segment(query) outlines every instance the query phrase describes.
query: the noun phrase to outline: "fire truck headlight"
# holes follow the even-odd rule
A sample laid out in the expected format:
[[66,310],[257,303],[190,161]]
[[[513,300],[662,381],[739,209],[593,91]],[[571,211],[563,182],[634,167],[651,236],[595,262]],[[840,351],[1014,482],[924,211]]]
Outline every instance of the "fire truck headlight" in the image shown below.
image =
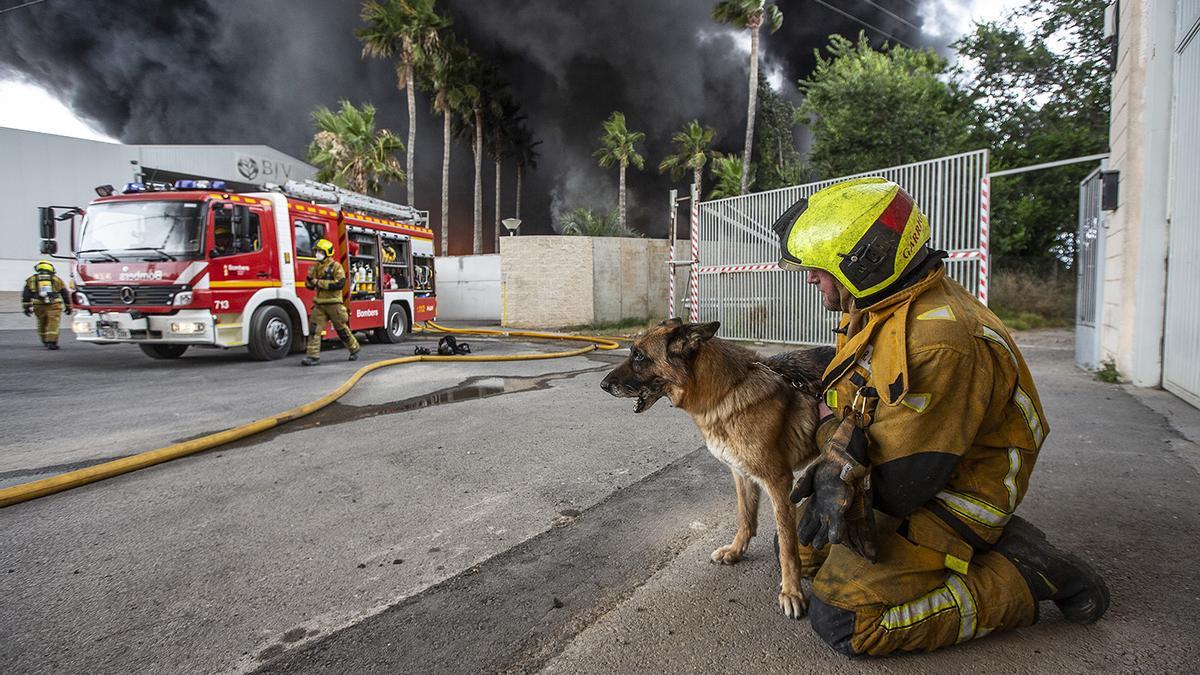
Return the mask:
[[90,304],[89,300],[85,294],[77,290],[73,295],[73,300],[76,305],[89,306]]
[[193,293],[190,291],[185,291],[175,294],[173,301],[173,305],[178,306],[184,306],[192,304],[193,300]]
[[92,332],[92,328],[90,323],[86,321],[73,321],[73,329],[75,333],[87,334]]
[[203,333],[205,330],[205,324],[201,322],[171,322],[171,333],[184,334],[192,334]]

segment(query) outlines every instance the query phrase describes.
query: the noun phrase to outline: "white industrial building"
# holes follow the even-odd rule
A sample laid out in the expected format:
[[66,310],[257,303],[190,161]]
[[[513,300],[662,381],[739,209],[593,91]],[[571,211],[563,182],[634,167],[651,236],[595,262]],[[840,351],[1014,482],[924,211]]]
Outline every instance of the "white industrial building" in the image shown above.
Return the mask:
[[[136,180],[173,181],[180,178],[224,179],[233,188],[251,189],[266,183],[282,183],[288,179],[315,178],[316,169],[300,160],[263,145],[124,145],[0,127],[0,203],[4,204],[5,215],[0,223],[7,245],[0,249],[0,290],[19,290],[23,281],[32,271],[33,262],[43,257],[39,252],[37,206],[85,206],[96,197],[95,186],[110,184],[120,190],[125,183]],[[67,230],[60,229],[60,255],[68,252]],[[68,261],[55,261],[61,275],[66,276]]]
[[1110,155],[1102,170],[1115,179],[1116,192],[1103,205],[1100,170],[1083,184],[1080,231],[1081,259],[1076,359],[1087,368],[1112,363],[1122,379],[1143,387],[1162,387],[1200,408],[1200,115],[1200,0],[1121,0],[1110,5],[1106,29],[1116,48],[1112,87]]

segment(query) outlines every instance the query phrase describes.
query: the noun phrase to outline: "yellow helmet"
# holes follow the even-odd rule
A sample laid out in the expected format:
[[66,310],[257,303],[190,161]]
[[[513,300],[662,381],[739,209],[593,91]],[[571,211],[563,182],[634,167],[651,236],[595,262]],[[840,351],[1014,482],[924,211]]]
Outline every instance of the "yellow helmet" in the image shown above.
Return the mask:
[[316,242],[315,248],[320,251],[324,252],[327,257],[332,257],[334,249],[333,244],[329,241],[325,239],[321,239]]
[[46,260],[40,260],[34,265],[35,272],[39,273],[54,274],[56,270],[52,263]]
[[865,177],[841,182],[820,190],[807,199],[801,199],[779,218],[773,226],[780,240],[781,254],[779,265],[785,269],[821,269],[831,274],[857,299],[880,292],[895,282],[923,251],[930,237],[930,227],[927,219],[908,194],[894,182],[878,177]]

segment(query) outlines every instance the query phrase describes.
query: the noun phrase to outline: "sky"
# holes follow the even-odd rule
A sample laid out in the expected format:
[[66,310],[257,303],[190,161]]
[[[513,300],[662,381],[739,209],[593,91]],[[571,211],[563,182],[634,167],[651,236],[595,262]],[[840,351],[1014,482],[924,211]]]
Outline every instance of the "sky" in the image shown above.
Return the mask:
[[[19,0],[0,0],[0,126],[129,143],[262,143],[301,158],[312,131],[308,113],[318,105],[335,107],[339,98],[376,103],[380,124],[403,135],[407,124],[404,102],[386,62],[361,59],[353,30],[358,27],[357,2],[314,0],[194,0],[187,2],[49,0],[5,13]],[[649,12],[645,0],[444,0],[438,4],[454,18],[454,30],[499,66],[529,116],[529,125],[542,143],[538,170],[527,177],[522,204],[523,232],[551,231],[562,212],[576,206],[606,207],[616,203],[615,172],[598,168],[592,156],[600,122],[612,109],[624,110],[632,128],[646,132],[647,171],[630,175],[630,224],[652,236],[663,236],[660,197],[676,183],[652,169],[669,150],[669,136],[693,116],[717,129],[717,149],[740,152],[745,126],[745,72],[748,47],[743,32],[715,25],[707,15],[712,3],[693,0],[657,0]],[[919,46],[942,48],[970,27],[971,21],[1001,18],[1019,4],[1014,0],[777,0],[785,13],[784,30],[763,38],[762,70],[775,87],[803,76],[829,32],[852,36],[862,29],[878,43],[888,35]],[[418,97],[417,206],[436,212],[440,196],[441,127],[422,92]],[[470,227],[472,164],[466,141],[452,146],[452,252],[461,253]],[[492,226],[493,165],[484,160],[485,230]],[[502,178],[505,201],[512,202],[511,166]],[[794,102],[798,95],[790,84],[782,89]],[[403,197],[395,188],[385,197]]]

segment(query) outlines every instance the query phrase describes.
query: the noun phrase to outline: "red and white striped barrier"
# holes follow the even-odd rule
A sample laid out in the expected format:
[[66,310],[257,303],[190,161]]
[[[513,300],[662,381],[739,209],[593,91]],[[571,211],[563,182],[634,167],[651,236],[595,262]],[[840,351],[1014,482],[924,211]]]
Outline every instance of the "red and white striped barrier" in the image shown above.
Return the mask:
[[988,302],[989,220],[990,196],[990,179],[985,175],[981,180],[980,242],[979,283],[978,295],[980,300],[986,306]]
[[699,192],[694,184],[691,191],[690,210],[690,230],[691,264],[689,268],[689,295],[690,299],[689,316],[689,323],[698,323],[698,292],[699,258]]
[[[767,272],[781,270],[777,262],[765,262],[761,263],[751,263],[739,265],[717,266],[702,267],[698,268],[698,274],[720,274],[754,272]],[[951,251],[947,253],[947,261],[962,261],[982,259],[984,255],[983,251],[974,249]]]

